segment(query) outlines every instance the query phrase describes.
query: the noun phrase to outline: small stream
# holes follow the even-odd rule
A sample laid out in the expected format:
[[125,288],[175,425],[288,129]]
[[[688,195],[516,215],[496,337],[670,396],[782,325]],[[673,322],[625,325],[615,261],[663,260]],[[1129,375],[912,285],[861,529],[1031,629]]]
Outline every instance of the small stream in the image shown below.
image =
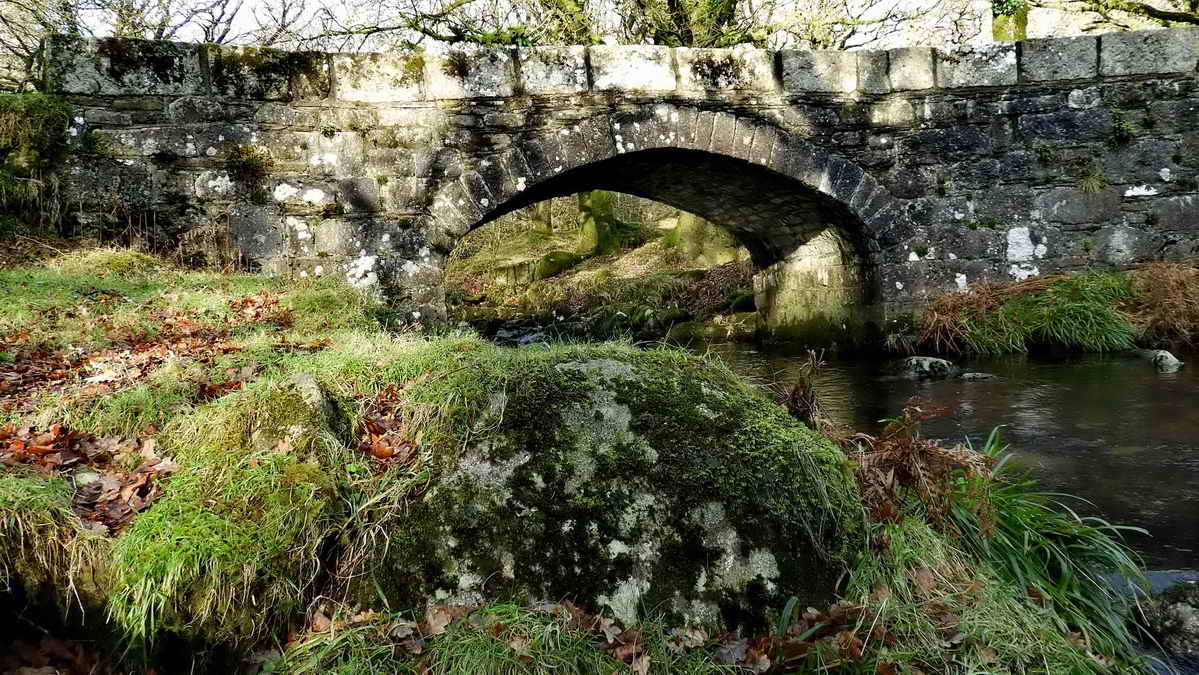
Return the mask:
[[[992,428],[1003,424],[1003,437],[1020,462],[1050,490],[1068,492],[1092,503],[1074,505],[1078,511],[1101,516],[1110,522],[1143,527],[1151,536],[1130,535],[1128,543],[1142,555],[1149,570],[1199,570],[1199,354],[1178,355],[1189,364],[1176,374],[1160,374],[1146,361],[1123,355],[1086,355],[1051,361],[1024,356],[960,362],[966,370],[996,374],[999,379],[978,381],[959,380],[923,381],[884,378],[882,361],[830,359],[815,381],[827,413],[837,422],[868,433],[878,429],[880,419],[894,415],[913,397],[949,409],[949,417],[926,423],[924,435],[952,442],[968,439],[980,448]],[[697,349],[720,357],[738,372],[759,381],[794,381],[805,355],[761,350],[743,344],[713,344]]]

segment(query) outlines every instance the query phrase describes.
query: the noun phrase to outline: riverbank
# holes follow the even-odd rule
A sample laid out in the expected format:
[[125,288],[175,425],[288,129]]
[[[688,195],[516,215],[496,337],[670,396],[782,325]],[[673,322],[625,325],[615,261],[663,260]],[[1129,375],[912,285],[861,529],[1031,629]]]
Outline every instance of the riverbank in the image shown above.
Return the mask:
[[[153,258],[124,251],[92,251],[0,273],[10,300],[1,310],[0,564],[12,620],[31,659],[101,661],[109,671],[313,672],[613,672],[948,672],[961,667],[1019,672],[1107,672],[1108,664],[1135,658],[1119,597],[1097,581],[1099,571],[1138,577],[1136,563],[1107,524],[1057,511],[1021,481],[993,471],[1003,448],[942,448],[917,433],[924,413],[914,409],[871,439],[843,435],[839,445],[811,431],[719,363],[672,350],[608,344],[505,350],[464,332],[432,337],[392,331],[388,312],[353,289],[330,281],[295,282],[179,270]],[[1071,552],[1048,560],[1004,545],[1033,540],[1041,551]]]
[[1130,270],[1044,276],[1013,283],[983,285],[934,299],[909,331],[897,331],[888,337],[888,347],[905,353],[926,350],[941,354],[974,356],[1032,352],[1115,352],[1141,347],[1155,349],[1194,349],[1199,343],[1199,268],[1189,264],[1161,262],[1139,266]]

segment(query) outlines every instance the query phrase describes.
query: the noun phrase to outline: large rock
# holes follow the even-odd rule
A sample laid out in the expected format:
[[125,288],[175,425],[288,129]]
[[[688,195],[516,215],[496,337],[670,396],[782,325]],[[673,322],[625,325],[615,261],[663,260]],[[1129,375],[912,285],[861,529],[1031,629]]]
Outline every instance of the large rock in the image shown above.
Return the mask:
[[387,557],[374,576],[395,607],[432,601],[469,604],[495,598],[531,601],[570,598],[630,622],[644,616],[666,615],[672,621],[759,625],[792,595],[811,606],[831,598],[836,580],[861,535],[860,504],[842,453],[736,377],[678,353],[602,349],[516,350],[505,386],[481,394],[482,409],[455,456],[439,458],[428,497],[398,522]]
[[940,358],[921,356],[911,356],[891,365],[890,370],[893,375],[921,379],[943,379],[957,375],[962,371],[951,362]]
[[1179,583],[1148,599],[1143,605],[1145,616],[1150,629],[1164,649],[1175,657],[1199,663],[1199,583],[1191,581]]
[[1140,357],[1150,361],[1159,372],[1168,373],[1176,372],[1182,368],[1185,363],[1166,350],[1155,349],[1153,350],[1140,350],[1137,352]]

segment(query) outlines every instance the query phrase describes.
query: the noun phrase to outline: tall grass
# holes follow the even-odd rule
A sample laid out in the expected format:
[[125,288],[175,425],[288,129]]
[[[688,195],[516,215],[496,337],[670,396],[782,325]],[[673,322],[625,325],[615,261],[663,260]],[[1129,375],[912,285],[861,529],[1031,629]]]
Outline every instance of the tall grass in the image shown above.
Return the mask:
[[[1052,610],[1047,616],[1055,621],[1059,633],[1078,632],[1090,651],[1136,661],[1136,638],[1126,622],[1128,598],[1107,580],[1110,574],[1128,584],[1144,586],[1145,581],[1139,559],[1124,542],[1124,534],[1147,534],[1143,529],[1112,524],[1098,517],[1078,515],[1066,502],[1083,500],[1069,495],[1039,490],[1035,481],[1015,471],[997,428],[989,437],[982,451],[996,461],[989,477],[966,477],[951,517],[965,550],[1039,603]],[[978,509],[974,503],[982,493],[989,502],[987,509]],[[986,482],[982,490],[964,484],[971,480]]]
[[1121,307],[1135,296],[1131,277],[1125,273],[1095,273],[1046,277],[1005,285],[986,285],[964,293],[949,294],[934,301],[923,315],[919,343],[943,352],[990,355],[1024,352],[1037,347],[1054,347],[1085,351],[1113,351],[1132,348],[1138,335],[1135,319]]

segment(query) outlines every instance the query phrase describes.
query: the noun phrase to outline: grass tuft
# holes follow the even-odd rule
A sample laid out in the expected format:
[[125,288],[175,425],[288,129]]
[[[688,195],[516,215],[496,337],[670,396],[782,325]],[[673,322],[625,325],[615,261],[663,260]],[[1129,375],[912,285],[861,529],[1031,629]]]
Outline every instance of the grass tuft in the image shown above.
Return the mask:
[[1047,276],[1007,285],[984,285],[962,293],[947,294],[933,301],[922,317],[918,342],[941,352],[992,355],[1026,351],[1036,347],[1055,347],[1091,351],[1114,351],[1133,347],[1138,333],[1132,318],[1119,307],[1133,297],[1133,288],[1128,274],[1095,272],[1069,276]]
[[105,277],[113,276],[126,280],[144,280],[163,272],[165,265],[161,260],[151,255],[130,249],[101,248],[99,249],[86,249],[65,254],[51,261],[49,267],[71,275]]

